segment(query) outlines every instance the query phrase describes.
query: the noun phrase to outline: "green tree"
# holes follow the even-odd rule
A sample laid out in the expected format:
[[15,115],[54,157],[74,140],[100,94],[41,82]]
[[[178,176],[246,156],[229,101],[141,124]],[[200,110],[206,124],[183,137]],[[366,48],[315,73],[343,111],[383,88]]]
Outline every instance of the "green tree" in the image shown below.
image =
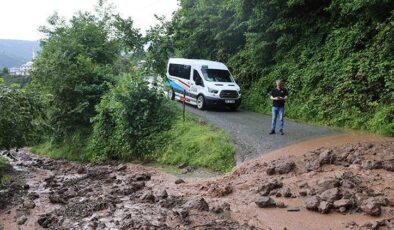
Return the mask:
[[124,19],[112,13],[111,8],[104,1],[100,1],[95,13],[79,12],[68,22],[55,14],[48,19],[48,26],[40,28],[47,37],[41,41],[41,53],[35,61],[32,76],[34,87],[42,92],[49,101],[49,117],[54,133],[55,140],[60,140],[77,132],[89,132],[91,126],[90,119],[96,115],[95,107],[100,101],[101,96],[108,90],[108,85],[114,82],[114,74],[117,70],[113,67],[123,53],[131,52],[140,48],[140,37],[139,31],[133,28],[133,23],[131,19]]
[[35,94],[30,91],[21,89],[15,86],[9,87],[4,85],[2,80],[0,77],[0,149],[10,150],[12,148],[20,148],[36,142],[39,138],[44,126],[44,116],[43,109],[40,98]]

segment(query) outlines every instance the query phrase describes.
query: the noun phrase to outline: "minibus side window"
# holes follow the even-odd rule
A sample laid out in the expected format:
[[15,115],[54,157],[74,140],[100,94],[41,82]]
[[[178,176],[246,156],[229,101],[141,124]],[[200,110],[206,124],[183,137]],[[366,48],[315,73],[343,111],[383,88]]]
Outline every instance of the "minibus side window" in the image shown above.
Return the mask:
[[196,85],[200,85],[200,86],[204,87],[204,84],[202,79],[198,72],[199,71],[194,70],[193,79],[196,84]]
[[177,64],[170,64],[169,67],[169,75],[185,79],[190,80],[191,66],[187,65]]

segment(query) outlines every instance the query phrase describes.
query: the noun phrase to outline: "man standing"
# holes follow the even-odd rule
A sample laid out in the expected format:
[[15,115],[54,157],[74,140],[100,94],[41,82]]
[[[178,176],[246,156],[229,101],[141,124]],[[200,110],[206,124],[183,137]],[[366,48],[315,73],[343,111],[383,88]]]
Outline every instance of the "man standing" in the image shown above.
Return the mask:
[[279,130],[281,135],[284,135],[283,129],[284,121],[283,122],[284,111],[285,101],[286,101],[288,97],[288,93],[286,89],[284,87],[284,81],[282,80],[277,80],[276,83],[276,88],[272,90],[271,95],[271,97],[270,97],[273,102],[272,113],[272,128],[269,134],[275,134],[277,116],[278,116],[279,113],[280,126],[280,130]]

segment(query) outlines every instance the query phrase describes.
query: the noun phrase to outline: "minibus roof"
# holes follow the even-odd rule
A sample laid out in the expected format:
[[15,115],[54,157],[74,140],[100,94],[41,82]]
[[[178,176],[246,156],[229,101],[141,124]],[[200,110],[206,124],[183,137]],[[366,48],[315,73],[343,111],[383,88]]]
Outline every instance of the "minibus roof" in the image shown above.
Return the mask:
[[193,59],[175,58],[170,58],[169,60],[169,64],[179,64],[190,65],[194,68],[199,69],[205,68],[210,69],[217,69],[228,70],[228,68],[223,63],[214,61],[199,59]]

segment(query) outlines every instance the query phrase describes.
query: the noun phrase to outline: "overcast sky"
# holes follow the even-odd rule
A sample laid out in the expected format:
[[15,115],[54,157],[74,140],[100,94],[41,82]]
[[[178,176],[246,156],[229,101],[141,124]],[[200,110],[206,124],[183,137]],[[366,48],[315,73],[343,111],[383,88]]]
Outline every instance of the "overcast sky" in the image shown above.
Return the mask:
[[[98,0],[0,0],[1,11],[0,14],[0,39],[38,40],[43,36],[37,30],[39,26],[46,25],[46,19],[56,11],[62,16],[69,18],[78,10],[93,10]],[[135,23],[135,26],[140,28],[143,32],[151,26],[155,24],[154,14],[164,15],[170,18],[173,11],[178,9],[177,0],[110,0],[107,2],[111,2],[117,7],[115,11],[120,13],[124,17],[131,16]]]

